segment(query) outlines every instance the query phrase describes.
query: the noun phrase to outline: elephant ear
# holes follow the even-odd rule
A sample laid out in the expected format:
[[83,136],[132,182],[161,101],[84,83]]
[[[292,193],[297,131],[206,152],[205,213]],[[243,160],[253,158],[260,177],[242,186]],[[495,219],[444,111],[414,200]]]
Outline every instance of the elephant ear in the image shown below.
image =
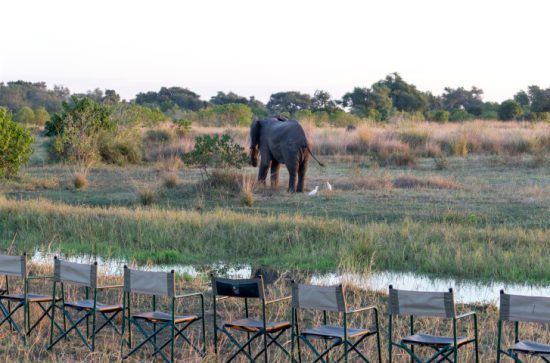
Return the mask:
[[252,148],[256,147],[260,142],[260,135],[261,121],[257,120],[252,123],[250,131],[251,147]]

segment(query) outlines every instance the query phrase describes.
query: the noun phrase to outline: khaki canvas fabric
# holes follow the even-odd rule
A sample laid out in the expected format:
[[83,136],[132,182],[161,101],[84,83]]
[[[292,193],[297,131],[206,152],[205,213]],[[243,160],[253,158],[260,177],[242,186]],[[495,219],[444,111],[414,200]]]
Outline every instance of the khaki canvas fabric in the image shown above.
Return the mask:
[[125,268],[124,273],[124,288],[126,292],[129,292],[142,294],[173,297],[175,289],[174,273],[133,270],[134,269]]
[[427,292],[413,291],[390,289],[389,307],[391,315],[403,315],[426,316],[452,318],[455,314],[453,294],[449,292]]
[[501,294],[500,303],[500,316],[501,320],[508,321],[539,322],[550,323],[550,297],[528,296],[517,295]]
[[346,310],[343,289],[342,285],[334,286],[319,286],[299,284],[292,284],[292,290],[293,300],[292,298],[293,307],[298,308],[304,308],[320,310],[335,311],[342,312]]
[[26,260],[25,256],[18,256],[0,255],[0,275],[6,275],[23,277],[26,276]]
[[57,282],[65,282],[95,288],[97,285],[97,264],[84,264],[76,263],[55,259],[54,266],[55,270],[54,275]]

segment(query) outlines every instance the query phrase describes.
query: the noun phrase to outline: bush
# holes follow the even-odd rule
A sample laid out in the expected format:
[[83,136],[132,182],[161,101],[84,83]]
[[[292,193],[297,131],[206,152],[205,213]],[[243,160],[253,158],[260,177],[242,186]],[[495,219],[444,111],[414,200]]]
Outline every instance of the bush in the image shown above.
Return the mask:
[[191,115],[192,121],[196,121],[198,124],[206,126],[250,126],[252,119],[252,111],[250,107],[244,104],[236,103],[231,103],[227,104],[217,105],[198,111]]
[[156,129],[148,130],[146,133],[144,138],[145,142],[157,144],[167,143],[173,140],[174,136],[172,131],[170,129],[162,128],[158,128],[160,129]]
[[206,135],[195,137],[195,146],[192,151],[184,156],[184,161],[189,164],[196,166],[202,169],[208,176],[207,167],[222,168],[241,168],[247,164],[248,157],[243,147],[233,141],[229,135],[225,134],[221,135],[216,134],[214,135]]
[[114,133],[107,131],[100,133],[98,144],[99,153],[103,162],[110,164],[115,164],[120,166],[128,164],[136,164],[141,162],[143,158],[142,137],[137,129],[123,129]]
[[43,126],[50,120],[50,116],[46,109],[44,107],[40,107],[34,110],[34,124],[39,126]]
[[4,108],[0,107],[0,177],[10,177],[17,174],[21,166],[27,163],[32,153],[31,145],[34,141],[29,131],[23,127],[12,121],[10,113]]
[[35,117],[34,111],[29,107],[25,106],[26,107],[22,107],[16,114],[14,118],[16,122],[24,124],[30,124],[34,123]]
[[456,109],[451,112],[451,113],[449,117],[449,121],[455,122],[471,120],[474,119],[474,116],[463,109]]
[[437,109],[439,110],[434,111],[432,117],[431,117],[433,120],[434,121],[442,123],[448,122],[450,117],[450,113],[446,110],[442,109]]
[[78,189],[82,189],[86,188],[89,184],[88,179],[87,181],[87,176],[85,172],[77,172],[79,173],[75,173],[73,183],[75,188]]
[[498,113],[498,117],[500,120],[507,121],[519,118],[522,114],[522,109],[520,104],[515,101],[511,100],[506,100],[499,106]]
[[109,117],[111,111],[106,107],[97,103],[89,98],[85,97],[80,99],[73,96],[71,103],[63,103],[63,110],[59,113],[54,114],[50,120],[46,123],[45,130],[46,135],[54,137],[53,146],[53,150],[56,155],[62,159],[87,167],[92,163],[99,159],[98,144],[99,136],[100,132],[104,130],[111,131],[115,128]]

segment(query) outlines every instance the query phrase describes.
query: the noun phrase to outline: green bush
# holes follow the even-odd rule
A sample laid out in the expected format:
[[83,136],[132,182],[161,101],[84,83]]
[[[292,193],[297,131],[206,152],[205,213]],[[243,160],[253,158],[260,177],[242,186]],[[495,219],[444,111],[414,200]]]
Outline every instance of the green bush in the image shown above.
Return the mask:
[[252,111],[250,107],[244,104],[234,103],[217,105],[203,109],[191,114],[192,121],[204,126],[250,126],[252,119]]
[[19,109],[14,118],[16,122],[24,124],[30,124],[34,123],[35,116],[34,112],[30,107],[26,106]]
[[227,134],[220,135],[216,134],[212,135],[206,135],[195,137],[195,146],[193,150],[184,156],[184,161],[188,164],[196,166],[202,169],[207,176],[208,174],[207,170],[209,167],[218,168],[241,168],[247,164],[248,157],[243,147],[233,141],[233,139]]
[[123,129],[115,133],[105,131],[100,134],[98,143],[99,151],[102,161],[109,164],[115,164],[120,166],[128,164],[136,164],[141,162],[143,158],[143,154],[142,139],[138,129]]
[[27,163],[32,153],[32,147],[33,139],[29,131],[23,127],[12,121],[10,113],[4,108],[0,107],[0,177],[10,177],[17,174],[21,166]]
[[434,111],[431,116],[430,118],[434,121],[442,123],[448,122],[450,117],[450,113],[446,110],[442,109],[437,109],[439,110]]
[[104,130],[110,131],[114,131],[115,126],[110,119],[110,110],[105,106],[99,104],[87,97],[79,99],[73,96],[71,103],[64,103],[62,111],[53,115],[51,119],[46,123],[45,130],[46,135],[54,137],[52,145],[53,151],[58,157],[67,161],[74,162],[83,166],[89,165],[99,159],[98,144],[99,133]]
[[506,121],[511,120],[519,118],[522,114],[522,109],[520,104],[513,100],[506,100],[499,106],[498,113],[498,119]]
[[455,122],[471,120],[474,119],[474,116],[463,109],[456,109],[451,112],[451,113],[449,117],[449,121]]

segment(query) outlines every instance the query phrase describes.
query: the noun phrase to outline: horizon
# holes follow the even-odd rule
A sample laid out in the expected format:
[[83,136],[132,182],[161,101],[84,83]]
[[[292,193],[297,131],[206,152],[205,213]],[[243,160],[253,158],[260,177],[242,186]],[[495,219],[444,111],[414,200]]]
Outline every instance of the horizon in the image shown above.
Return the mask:
[[27,18],[28,26],[20,26],[20,17],[7,17],[0,25],[4,38],[4,51],[0,59],[0,81],[45,82],[48,86],[63,85],[76,94],[95,89],[115,89],[124,99],[131,100],[140,92],[157,91],[162,87],[176,86],[190,89],[206,100],[220,91],[233,92],[246,97],[253,96],[265,103],[273,92],[296,91],[312,94],[318,89],[327,91],[336,99],[357,87],[367,87],[395,71],[419,89],[440,95],[445,87],[482,88],[484,101],[502,102],[531,85],[550,86],[550,49],[541,46],[546,40],[545,14],[549,13],[550,5],[530,0],[517,7],[518,1],[505,1],[496,5],[471,1],[448,3],[433,1],[365,4],[351,1],[336,4],[328,1],[295,3],[289,1],[263,3],[241,2],[237,5],[213,0],[199,3],[174,4],[162,0],[153,8],[145,2],[135,3],[126,1],[112,4],[102,0],[89,7],[64,0],[53,5],[35,1],[5,4],[6,14],[26,14],[28,6],[34,8]]

